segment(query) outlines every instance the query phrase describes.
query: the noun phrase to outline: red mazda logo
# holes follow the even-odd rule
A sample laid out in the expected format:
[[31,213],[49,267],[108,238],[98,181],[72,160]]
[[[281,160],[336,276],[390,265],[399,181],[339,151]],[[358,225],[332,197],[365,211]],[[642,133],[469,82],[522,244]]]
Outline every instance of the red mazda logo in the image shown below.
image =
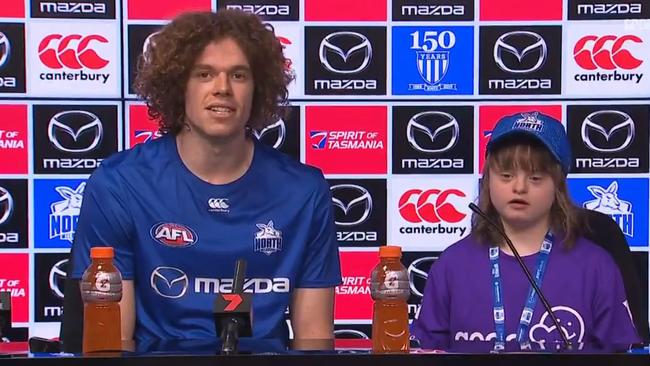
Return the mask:
[[100,35],[90,35],[84,36],[76,34],[65,36],[58,34],[51,34],[43,39],[40,43],[38,49],[40,59],[43,64],[52,69],[60,69],[64,67],[72,69],[79,69],[83,68],[96,69],[101,69],[107,65],[109,61],[99,56],[95,50],[91,48],[93,42],[108,43],[107,39]]
[[[398,205],[401,216],[407,221],[413,223],[427,222],[432,223],[437,223],[441,221],[449,223],[457,223],[467,216],[460,212],[450,203],[446,200],[453,195],[459,197],[467,197],[462,191],[455,189],[442,190],[434,189],[423,191],[419,189],[413,189],[405,192],[400,198]],[[414,197],[418,197],[414,204]]]
[[612,70],[618,68],[629,70],[634,69],[641,65],[643,61],[636,58],[632,55],[630,51],[624,48],[627,42],[644,43],[639,37],[634,35],[626,35],[618,37],[613,35],[597,36],[589,35],[581,38],[575,45],[573,53],[576,63],[585,70],[594,70],[598,68],[608,70]]

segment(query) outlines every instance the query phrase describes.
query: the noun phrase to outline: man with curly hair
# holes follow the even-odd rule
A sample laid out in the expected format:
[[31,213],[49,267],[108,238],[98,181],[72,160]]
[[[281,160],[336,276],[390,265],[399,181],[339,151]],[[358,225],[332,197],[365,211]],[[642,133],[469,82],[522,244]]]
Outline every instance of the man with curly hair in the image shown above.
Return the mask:
[[[70,278],[79,280],[89,264],[89,249],[93,246],[114,246],[116,254],[115,262],[123,277],[122,320],[122,339],[141,341],[160,339],[203,339],[216,337],[211,311],[217,293],[231,291],[235,259],[244,257],[248,263],[246,291],[253,292],[253,337],[288,339],[288,330],[285,313],[288,307],[295,340],[332,339],[334,287],[342,282],[329,188],[320,170],[303,164],[257,141],[251,131],[277,121],[287,100],[287,86],[293,78],[286,66],[281,45],[272,32],[255,16],[238,11],[224,10],[216,13],[198,12],[181,14],[153,37],[139,64],[135,87],[148,106],[150,117],[159,120],[162,137],[106,159],[92,175],[87,184],[71,255]],[[73,349],[80,336],[79,315],[75,315],[74,293],[79,291],[77,281],[67,281],[62,337],[66,348]]]

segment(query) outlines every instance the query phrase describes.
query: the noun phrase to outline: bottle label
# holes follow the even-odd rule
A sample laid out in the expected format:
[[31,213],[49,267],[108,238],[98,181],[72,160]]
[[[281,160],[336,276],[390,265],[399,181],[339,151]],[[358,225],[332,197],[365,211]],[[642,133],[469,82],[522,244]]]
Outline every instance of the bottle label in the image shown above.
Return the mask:
[[122,280],[119,272],[112,272],[100,271],[91,276],[89,276],[85,273],[80,284],[82,298],[85,303],[106,302],[119,302],[122,297]]
[[400,284],[399,283],[399,274],[400,272],[395,271],[391,271],[387,273],[386,274],[384,284],[385,289],[390,290],[398,289]]
[[383,282],[377,271],[373,275],[373,280],[371,283],[371,294],[374,299],[396,299],[394,298],[407,299],[410,295],[410,289],[408,277],[405,271],[399,271],[389,270],[389,271],[384,272]]
[[95,286],[97,290],[97,291],[104,292],[109,292],[111,288],[111,275],[108,273],[104,272],[100,272],[96,274]]

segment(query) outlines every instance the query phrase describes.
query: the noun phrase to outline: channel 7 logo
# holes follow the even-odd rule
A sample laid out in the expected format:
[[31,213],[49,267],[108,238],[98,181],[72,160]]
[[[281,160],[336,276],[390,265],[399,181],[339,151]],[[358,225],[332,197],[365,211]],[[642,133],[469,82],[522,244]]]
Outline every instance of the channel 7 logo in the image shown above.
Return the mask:
[[393,27],[392,40],[392,93],[396,95],[468,95],[473,94],[473,27],[469,26],[439,27],[406,27],[399,26]]

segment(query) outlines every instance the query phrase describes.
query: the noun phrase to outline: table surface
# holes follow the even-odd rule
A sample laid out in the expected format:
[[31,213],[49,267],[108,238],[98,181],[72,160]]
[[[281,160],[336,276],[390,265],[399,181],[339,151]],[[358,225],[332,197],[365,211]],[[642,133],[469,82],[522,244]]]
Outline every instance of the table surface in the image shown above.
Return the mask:
[[318,365],[337,366],[372,366],[395,365],[406,366],[467,365],[515,365],[519,366],[568,365],[574,366],[581,365],[650,365],[650,346],[639,347],[623,353],[602,353],[590,351],[536,352],[511,352],[495,354],[485,353],[457,353],[414,349],[408,354],[372,354],[368,340],[337,340],[335,351],[304,351],[286,350],[279,352],[267,349],[262,344],[260,352],[226,356],[205,347],[185,350],[175,349],[164,351],[159,350],[145,353],[130,352],[92,355],[79,355],[64,353],[28,353],[28,342],[0,343],[0,365],[5,366],[100,366],[105,365],[146,366],[150,365],[161,366],[217,365],[254,366],[266,365],[291,366]]

